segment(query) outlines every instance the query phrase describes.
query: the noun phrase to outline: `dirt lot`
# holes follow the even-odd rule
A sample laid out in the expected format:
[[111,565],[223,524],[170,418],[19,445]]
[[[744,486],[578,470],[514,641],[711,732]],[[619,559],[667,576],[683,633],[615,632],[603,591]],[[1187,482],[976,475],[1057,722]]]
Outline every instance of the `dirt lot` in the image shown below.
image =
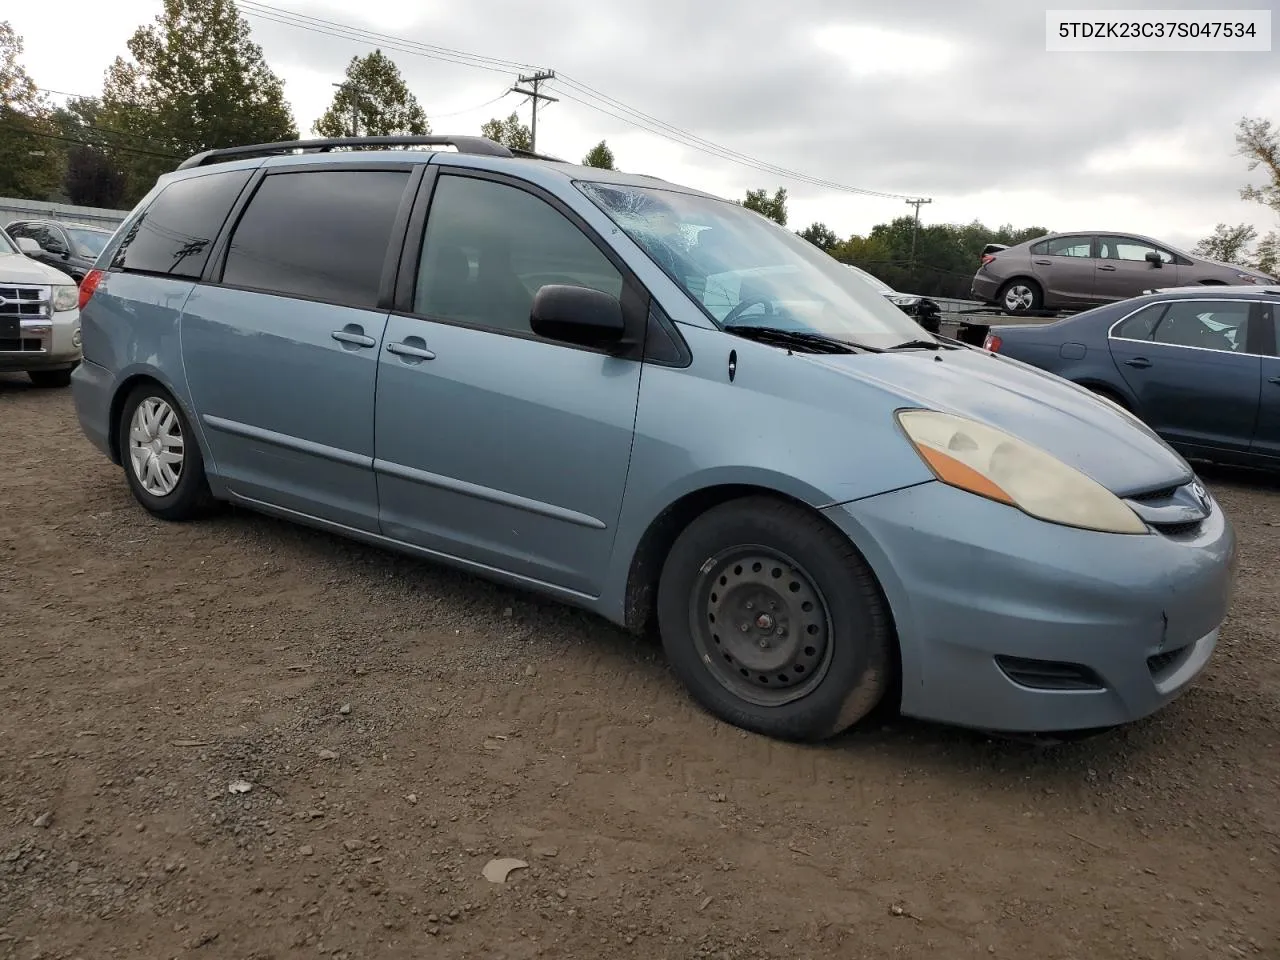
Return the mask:
[[[692,708],[654,649],[591,617],[419,563],[236,511],[198,525],[166,525],[148,518],[129,496],[122,476],[80,437],[67,391],[34,391],[19,377],[0,380],[0,958],[564,957],[721,958],[828,957],[1185,958],[1280,957],[1280,589],[1280,489],[1248,476],[1209,474],[1244,540],[1240,585],[1219,653],[1200,685],[1155,719],[1091,740],[1048,749],[890,718],[821,748],[790,747],[739,733]],[[493,856],[527,861],[500,887],[480,875]]]

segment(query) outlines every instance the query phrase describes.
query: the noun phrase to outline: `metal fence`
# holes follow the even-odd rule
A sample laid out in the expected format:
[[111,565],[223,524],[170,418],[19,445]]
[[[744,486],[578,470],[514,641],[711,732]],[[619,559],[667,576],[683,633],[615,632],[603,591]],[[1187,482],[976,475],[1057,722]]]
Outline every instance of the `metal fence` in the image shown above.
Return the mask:
[[127,217],[130,211],[0,197],[0,227],[17,220],[34,219],[50,219],[105,227],[113,229]]

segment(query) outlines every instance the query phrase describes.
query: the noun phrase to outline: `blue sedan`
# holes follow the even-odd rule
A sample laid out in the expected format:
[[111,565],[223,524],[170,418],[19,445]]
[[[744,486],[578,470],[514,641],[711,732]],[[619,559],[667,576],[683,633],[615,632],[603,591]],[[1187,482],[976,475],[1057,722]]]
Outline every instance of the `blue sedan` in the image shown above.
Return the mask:
[[1138,416],[1177,451],[1190,458],[1264,467],[1280,467],[1280,357],[1277,350],[1277,319],[1280,315],[1280,288],[1198,286],[1170,289],[1091,310],[1048,324],[1003,325],[990,328],[984,346],[995,353],[1038,367],[1088,388]]

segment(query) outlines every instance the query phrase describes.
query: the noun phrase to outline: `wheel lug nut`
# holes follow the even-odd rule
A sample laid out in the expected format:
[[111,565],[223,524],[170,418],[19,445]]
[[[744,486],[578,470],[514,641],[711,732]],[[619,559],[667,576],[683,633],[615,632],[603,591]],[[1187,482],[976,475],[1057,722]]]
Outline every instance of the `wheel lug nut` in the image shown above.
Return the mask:
[[754,609],[754,606],[752,602],[747,602],[744,607],[748,610],[750,610]]
[[749,632],[750,628],[750,624],[745,622],[740,625],[741,632],[745,633]]
[[767,639],[762,639],[758,642],[761,649],[769,649],[769,643]]

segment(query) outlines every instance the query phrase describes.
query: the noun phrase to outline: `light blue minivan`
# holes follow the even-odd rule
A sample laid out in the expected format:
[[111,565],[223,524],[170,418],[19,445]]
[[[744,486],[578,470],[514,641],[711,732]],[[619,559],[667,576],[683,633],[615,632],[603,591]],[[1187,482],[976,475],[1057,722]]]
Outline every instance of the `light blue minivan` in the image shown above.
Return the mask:
[[701,704],[729,723],[780,738],[816,740],[845,730],[882,702],[912,716],[997,731],[1063,731],[1113,726],[1150,714],[1184,691],[1211,658],[1228,605],[1236,544],[1230,522],[1185,461],[1128,412],[1048,373],[923,330],[857,275],[792,233],[739,205],[653,178],[574,166],[465,136],[288,142],[208,152],[165,174],[119,229],[80,289],[84,358],[72,381],[83,432],[123,470],[137,501],[161,519],[191,520],[221,500],[439,561],[584,607],[637,632],[656,626],[674,670]]

